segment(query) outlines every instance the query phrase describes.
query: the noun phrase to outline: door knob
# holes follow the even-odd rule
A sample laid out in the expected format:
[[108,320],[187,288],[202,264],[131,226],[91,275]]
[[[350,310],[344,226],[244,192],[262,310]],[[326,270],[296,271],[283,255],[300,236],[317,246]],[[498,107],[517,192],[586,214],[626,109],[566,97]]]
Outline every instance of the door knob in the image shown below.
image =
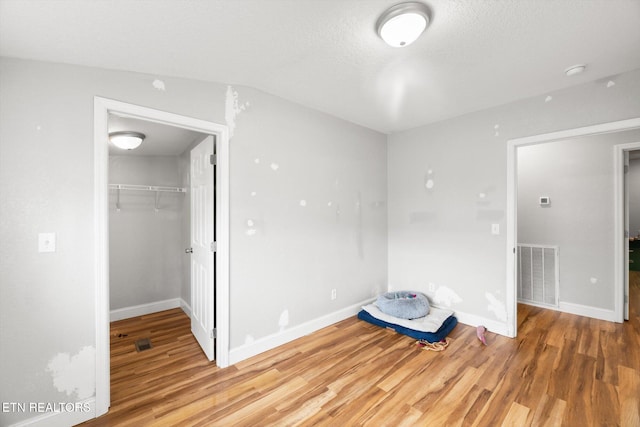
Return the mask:
[[186,248],[185,251],[185,253],[189,254],[193,253],[193,248]]

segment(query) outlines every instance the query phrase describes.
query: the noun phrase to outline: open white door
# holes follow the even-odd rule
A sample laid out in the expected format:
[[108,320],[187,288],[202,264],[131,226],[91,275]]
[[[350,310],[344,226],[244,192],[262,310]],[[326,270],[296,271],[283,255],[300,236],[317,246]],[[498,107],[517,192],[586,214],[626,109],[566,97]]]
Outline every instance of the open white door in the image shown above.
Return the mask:
[[624,300],[623,305],[624,319],[629,321],[629,240],[630,234],[629,227],[629,186],[628,182],[629,172],[629,151],[624,151],[624,176],[623,180],[624,202],[624,227],[625,231],[624,246]]
[[191,326],[192,332],[210,361],[215,359],[215,267],[214,258],[215,254],[214,231],[214,168],[212,160],[214,152],[214,136],[209,136],[190,151],[190,186],[191,208],[191,258]]

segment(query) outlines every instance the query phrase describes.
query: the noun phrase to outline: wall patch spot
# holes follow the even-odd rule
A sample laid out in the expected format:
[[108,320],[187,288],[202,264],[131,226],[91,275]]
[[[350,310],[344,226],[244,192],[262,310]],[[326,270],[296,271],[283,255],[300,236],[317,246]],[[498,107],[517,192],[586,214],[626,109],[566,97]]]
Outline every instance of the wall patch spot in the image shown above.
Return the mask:
[[615,86],[616,83],[614,81],[610,80],[609,80],[606,85],[607,88],[611,88],[611,87]]
[[246,228],[245,234],[248,236],[252,236],[256,234],[257,232],[257,228],[256,223],[257,222],[252,219],[248,219],[246,220],[246,224],[247,230]]
[[280,167],[279,164],[275,163],[271,163],[271,165],[270,166],[273,171],[277,171],[279,168]]
[[462,302],[462,300],[456,292],[449,288],[444,286],[440,286],[436,291],[433,299],[436,304],[446,305],[447,307],[451,307],[453,304]]
[[60,353],[50,360],[47,366],[47,371],[52,374],[53,384],[58,391],[64,392],[69,396],[75,393],[78,399],[86,399],[95,395],[95,349],[91,346],[85,346],[75,355],[71,356],[67,353]]
[[433,179],[428,179],[425,184],[425,187],[428,189],[433,189],[433,188],[435,184]]
[[233,137],[236,125],[236,119],[239,114],[244,111],[251,105],[247,102],[243,104],[239,104],[238,96],[238,92],[233,89],[231,85],[227,87],[225,102],[225,120],[227,125],[229,129],[229,138]]
[[437,215],[435,211],[418,211],[416,212],[411,212],[409,215],[409,222],[410,224],[430,222],[437,219]]
[[552,101],[553,97],[552,96],[548,96],[546,97],[544,102],[547,103],[551,101]]
[[260,164],[260,158],[255,158],[254,161],[255,164]]
[[284,330],[289,323],[289,313],[287,309],[286,309],[281,313],[278,324],[280,328],[280,332],[284,331]]
[[486,292],[485,296],[489,303],[487,308],[489,312],[493,312],[497,319],[503,321],[507,321],[507,313],[506,309],[505,304],[490,293]]
[[253,191],[249,194],[253,197],[255,197],[257,194],[257,192]]
[[166,89],[164,81],[157,79],[156,79],[152,82],[152,86],[156,89],[161,91],[165,91]]
[[41,131],[42,127],[39,125],[37,125],[36,128],[37,131]]
[[590,278],[590,283],[595,285],[596,283],[597,285],[598,280],[597,278],[593,277]]
[[301,201],[300,199],[299,205],[302,207],[306,207],[307,205],[307,201],[303,199]]
[[253,336],[249,334],[248,333],[245,337],[244,345],[249,345],[253,343],[255,340]]
[[332,200],[331,202],[330,200],[327,204],[328,207],[331,207],[333,204]]

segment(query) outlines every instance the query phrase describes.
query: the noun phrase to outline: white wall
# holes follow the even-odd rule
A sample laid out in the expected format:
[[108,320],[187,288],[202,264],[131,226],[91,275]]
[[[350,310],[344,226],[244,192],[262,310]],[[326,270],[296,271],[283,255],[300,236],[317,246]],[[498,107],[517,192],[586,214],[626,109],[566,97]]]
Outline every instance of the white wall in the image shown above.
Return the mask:
[[[235,132],[230,142],[231,228],[230,232],[231,348],[286,330],[363,301],[386,284],[386,136],[252,89],[198,81],[4,58],[0,59],[0,259],[0,400],[7,402],[75,402],[95,395],[95,320],[94,316],[93,105],[94,95],[233,126]],[[57,232],[57,252],[37,253],[38,232]],[[2,426],[36,415],[28,413],[0,413]],[[247,219],[254,220],[256,234],[247,235]],[[161,77],[167,90],[157,90],[151,83]],[[329,300],[331,288],[338,290],[338,300]],[[60,365],[69,369],[52,369]]]
[[[159,211],[155,212],[155,192],[120,190],[120,212],[116,208],[117,192],[112,189],[109,193],[109,263],[110,309],[113,310],[172,299],[180,298],[183,281],[182,271],[184,258],[183,233],[182,226],[183,216],[190,214],[182,209],[186,193],[161,193],[159,200]],[[120,184],[152,185],[180,187],[179,158],[174,156],[109,156],[109,183]]]
[[[560,302],[576,304],[608,310],[614,310],[614,243],[612,237],[614,193],[612,176],[614,172],[613,155],[613,145],[640,141],[640,130],[635,130],[584,137],[523,147],[517,149],[518,167],[518,243],[558,245],[559,249]],[[551,205],[544,207],[539,206],[539,196],[550,196]]]
[[[392,287],[425,291],[441,305],[453,307],[461,319],[469,323],[483,323],[497,330],[506,331],[506,240],[505,229],[506,187],[506,142],[511,139],[640,116],[640,70],[611,77],[616,85],[607,85],[607,81],[598,81],[547,94],[392,135],[388,139],[389,207],[389,282]],[[500,224],[501,235],[491,235],[491,223]],[[613,224],[607,224],[605,232],[613,242]],[[611,282],[613,277],[601,277],[602,282]],[[425,185],[430,178],[434,182],[431,189]],[[604,177],[613,185],[613,175]],[[614,295],[608,295],[607,301],[611,301]]]

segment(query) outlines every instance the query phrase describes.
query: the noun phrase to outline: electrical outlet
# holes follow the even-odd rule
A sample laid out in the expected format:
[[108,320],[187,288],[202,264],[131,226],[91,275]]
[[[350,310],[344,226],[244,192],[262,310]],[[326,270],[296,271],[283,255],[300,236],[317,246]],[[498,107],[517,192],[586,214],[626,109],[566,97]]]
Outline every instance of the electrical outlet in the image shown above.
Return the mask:
[[332,289],[331,292],[331,300],[335,300],[337,297],[337,291],[336,289]]
[[433,283],[429,283],[428,286],[429,292],[435,292],[435,284]]

